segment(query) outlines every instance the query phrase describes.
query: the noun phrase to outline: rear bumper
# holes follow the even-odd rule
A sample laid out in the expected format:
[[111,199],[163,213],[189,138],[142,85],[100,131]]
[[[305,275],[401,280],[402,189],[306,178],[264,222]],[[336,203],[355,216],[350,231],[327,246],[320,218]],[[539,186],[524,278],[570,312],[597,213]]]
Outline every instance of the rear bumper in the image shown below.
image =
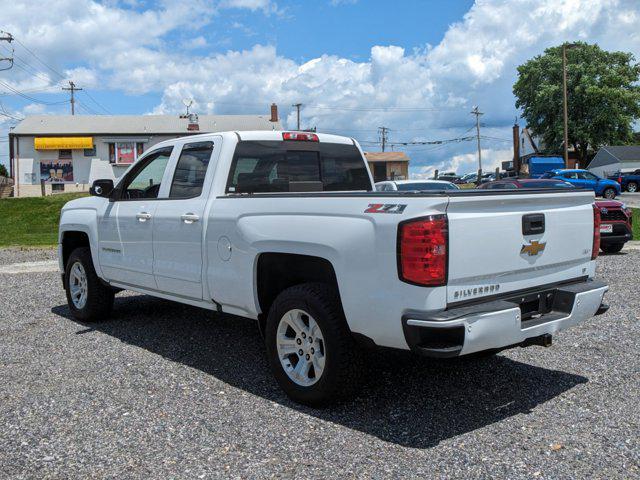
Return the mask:
[[436,312],[407,312],[401,319],[406,342],[413,352],[432,357],[455,357],[485,350],[498,349],[529,343],[531,339],[547,337],[606,311],[607,306],[603,304],[603,296],[608,289],[607,285],[599,281],[589,280],[551,288],[547,288],[508,298]]

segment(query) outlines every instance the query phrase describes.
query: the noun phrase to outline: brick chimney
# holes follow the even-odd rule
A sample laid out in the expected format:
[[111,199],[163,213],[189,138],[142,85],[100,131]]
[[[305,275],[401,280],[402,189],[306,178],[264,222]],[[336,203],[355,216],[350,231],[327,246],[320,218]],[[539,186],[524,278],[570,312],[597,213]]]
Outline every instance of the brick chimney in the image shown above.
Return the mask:
[[277,104],[273,103],[271,105],[271,116],[270,121],[273,122],[278,122],[279,118],[278,117],[278,109]]
[[199,131],[199,122],[198,115],[194,113],[190,113],[187,118],[188,118],[188,122],[187,129],[189,131]]

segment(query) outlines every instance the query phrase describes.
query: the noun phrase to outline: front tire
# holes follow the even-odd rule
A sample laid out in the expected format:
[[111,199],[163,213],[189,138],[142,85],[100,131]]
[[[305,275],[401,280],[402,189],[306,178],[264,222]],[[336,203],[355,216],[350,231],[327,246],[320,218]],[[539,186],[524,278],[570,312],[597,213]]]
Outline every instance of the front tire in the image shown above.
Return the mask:
[[628,183],[626,188],[628,192],[633,193],[637,192],[638,190],[638,183],[632,181]]
[[608,199],[615,199],[616,195],[616,192],[614,188],[609,188],[611,187],[607,188],[603,191],[602,197]]
[[76,248],[70,255],[65,270],[65,288],[69,308],[73,316],[78,320],[91,322],[103,320],[110,315],[114,300],[114,291],[100,281],[95,271],[89,247]]
[[603,252],[608,254],[617,253],[621,251],[624,245],[624,243],[618,243],[614,244],[602,245],[601,248]]
[[349,331],[337,291],[328,285],[315,283],[308,283],[291,287],[283,291],[272,304],[267,319],[265,333],[266,348],[270,367],[279,385],[292,400],[299,403],[316,407],[328,404],[351,394],[355,388],[357,375],[360,371],[360,353]]

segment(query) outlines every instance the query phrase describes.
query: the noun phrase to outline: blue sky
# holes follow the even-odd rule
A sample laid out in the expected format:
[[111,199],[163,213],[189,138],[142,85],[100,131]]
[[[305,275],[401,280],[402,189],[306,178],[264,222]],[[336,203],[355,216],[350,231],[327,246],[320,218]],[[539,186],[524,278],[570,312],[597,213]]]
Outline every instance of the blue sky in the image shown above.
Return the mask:
[[[86,90],[78,94],[78,113],[142,114],[147,113],[177,114],[183,110],[182,99],[193,98],[195,111],[202,113],[267,113],[270,102],[277,102],[286,127],[295,124],[291,103],[303,102],[302,125],[356,137],[369,150],[379,149],[377,126],[389,126],[391,142],[428,141],[464,137],[473,133],[472,105],[479,105],[483,112],[483,155],[489,168],[511,157],[511,126],[517,114],[511,89],[518,65],[552,45],[575,39],[600,43],[604,48],[640,52],[640,7],[635,0],[461,0],[446,1],[424,0],[320,0],[312,1],[236,0],[146,1],[42,0],[40,9],[48,15],[33,15],[32,1],[0,0],[0,29],[15,35],[15,67],[0,73],[0,132],[4,136],[16,118],[38,113],[64,113],[70,109],[60,85],[71,79]],[[475,168],[475,142],[468,141],[447,145],[401,147],[411,156],[413,174],[428,174],[434,168],[468,171]],[[0,141],[0,161],[7,162],[6,142]]]

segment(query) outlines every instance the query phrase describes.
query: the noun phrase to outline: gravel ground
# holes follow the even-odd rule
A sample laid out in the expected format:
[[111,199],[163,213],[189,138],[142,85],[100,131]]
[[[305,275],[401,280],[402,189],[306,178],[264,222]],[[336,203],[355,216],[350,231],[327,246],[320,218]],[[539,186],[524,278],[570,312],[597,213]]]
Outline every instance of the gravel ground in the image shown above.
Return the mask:
[[[133,294],[119,294],[113,320],[93,326],[71,320],[57,272],[0,275],[3,300],[0,310],[0,474],[5,478],[174,478],[339,477],[592,478],[640,478],[640,347],[638,336],[640,250],[599,258],[599,275],[610,283],[610,312],[556,337],[552,348],[515,349],[483,361],[434,362],[399,354],[378,353],[373,357],[362,394],[350,403],[320,411],[294,405],[282,394],[268,372],[261,341],[252,322]],[[0,264],[51,259],[53,252],[0,250]]]

